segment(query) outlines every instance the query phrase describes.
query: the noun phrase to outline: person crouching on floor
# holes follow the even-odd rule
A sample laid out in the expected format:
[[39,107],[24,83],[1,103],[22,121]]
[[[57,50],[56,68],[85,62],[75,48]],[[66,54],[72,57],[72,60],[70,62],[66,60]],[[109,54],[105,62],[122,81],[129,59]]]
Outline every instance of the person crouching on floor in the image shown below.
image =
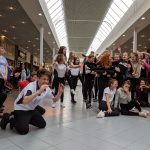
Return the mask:
[[59,99],[62,94],[64,90],[64,87],[61,83],[59,86],[58,92],[56,96],[53,95],[51,90],[48,85],[49,81],[50,72],[45,69],[42,69],[37,72],[38,79],[37,80],[37,81],[32,82],[27,85],[21,92],[16,99],[14,105],[14,112],[10,114],[6,113],[4,114],[0,124],[2,129],[6,129],[7,124],[10,123],[10,128],[13,129],[13,126],[17,131],[18,133],[23,135],[28,133],[29,131],[29,124],[30,124],[39,128],[45,128],[46,124],[46,123],[40,112],[36,110],[35,109],[39,102],[44,100],[46,98],[51,99],[54,101],[60,100]]

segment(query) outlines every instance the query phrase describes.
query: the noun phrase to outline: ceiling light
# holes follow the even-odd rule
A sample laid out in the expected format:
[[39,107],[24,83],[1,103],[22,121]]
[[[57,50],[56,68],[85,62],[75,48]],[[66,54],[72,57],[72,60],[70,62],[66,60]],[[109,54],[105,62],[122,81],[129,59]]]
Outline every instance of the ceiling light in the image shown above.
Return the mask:
[[145,17],[140,18],[143,20],[145,20]]
[[4,34],[3,36],[2,34],[1,38],[5,38]]
[[0,17],[2,17],[2,14],[0,14]]
[[150,41],[150,39],[147,40]]
[[37,40],[39,40],[39,38],[34,38]]
[[38,13],[39,16],[42,16],[42,13]]
[[143,45],[139,44],[138,47],[139,45],[139,47]]
[[6,32],[4,33],[8,32],[5,28],[3,31],[4,32]]
[[141,35],[142,38],[146,37],[144,36],[146,35]]
[[28,49],[30,47],[27,46],[26,48]]
[[121,35],[124,37],[125,37],[125,35]]
[[14,10],[14,7],[11,6],[7,8],[10,10]]
[[28,40],[29,43],[32,41]]
[[49,36],[51,33],[52,32],[48,32]]
[[146,46],[143,48],[148,48]]
[[11,28],[15,29],[17,27],[15,26],[11,26]]
[[25,21],[21,21],[22,25],[23,24],[27,23]]
[[33,47],[36,47],[35,43],[34,45],[33,43]]

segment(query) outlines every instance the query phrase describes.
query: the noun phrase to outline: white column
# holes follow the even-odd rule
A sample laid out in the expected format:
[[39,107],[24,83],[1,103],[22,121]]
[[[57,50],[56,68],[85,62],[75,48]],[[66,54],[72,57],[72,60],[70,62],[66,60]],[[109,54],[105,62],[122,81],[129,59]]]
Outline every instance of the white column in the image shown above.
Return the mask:
[[138,31],[134,30],[133,37],[133,52],[137,52],[137,32]]
[[41,26],[40,31],[40,67],[44,66],[43,65],[43,42],[44,30],[43,26]]

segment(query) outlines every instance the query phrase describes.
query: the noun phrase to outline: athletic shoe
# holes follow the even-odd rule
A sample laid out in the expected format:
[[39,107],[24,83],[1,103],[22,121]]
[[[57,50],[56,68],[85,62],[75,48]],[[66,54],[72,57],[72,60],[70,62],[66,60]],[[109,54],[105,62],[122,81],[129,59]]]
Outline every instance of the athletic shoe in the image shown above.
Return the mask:
[[92,108],[92,107],[91,103],[86,103],[86,109],[88,109]]
[[60,108],[65,108],[65,106],[62,101],[60,105],[62,107]]
[[147,118],[147,114],[145,112],[141,111],[140,113],[139,111],[139,116],[146,118]]
[[95,99],[94,97],[93,102],[97,102],[98,101],[96,97]]
[[7,125],[10,121],[9,116],[10,118],[10,114],[8,113],[4,113],[4,114],[0,123],[1,129],[5,130]]
[[101,111],[97,114],[97,118],[104,118],[105,117],[105,113],[102,111]]
[[76,91],[75,93],[74,89],[71,89],[71,93],[75,95],[76,95]]
[[56,106],[56,102],[53,102],[52,104],[52,108],[55,108]]
[[72,100],[70,101],[74,104],[78,103],[76,102],[78,101]]

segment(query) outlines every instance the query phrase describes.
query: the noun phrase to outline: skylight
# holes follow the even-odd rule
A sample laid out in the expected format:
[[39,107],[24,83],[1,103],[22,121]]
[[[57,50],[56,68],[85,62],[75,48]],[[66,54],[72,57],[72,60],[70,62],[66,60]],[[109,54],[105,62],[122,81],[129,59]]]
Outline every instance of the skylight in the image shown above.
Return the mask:
[[64,45],[64,46],[68,47],[68,41],[66,29],[66,26],[64,14],[63,4],[62,0],[45,0],[45,1],[50,17],[56,32],[60,45]]
[[105,17],[96,34],[92,42],[92,43],[89,48],[87,54],[88,54],[92,51],[96,51],[101,45],[103,42],[107,37],[113,29],[124,15],[130,7],[133,4],[134,0],[113,0],[113,1]]

